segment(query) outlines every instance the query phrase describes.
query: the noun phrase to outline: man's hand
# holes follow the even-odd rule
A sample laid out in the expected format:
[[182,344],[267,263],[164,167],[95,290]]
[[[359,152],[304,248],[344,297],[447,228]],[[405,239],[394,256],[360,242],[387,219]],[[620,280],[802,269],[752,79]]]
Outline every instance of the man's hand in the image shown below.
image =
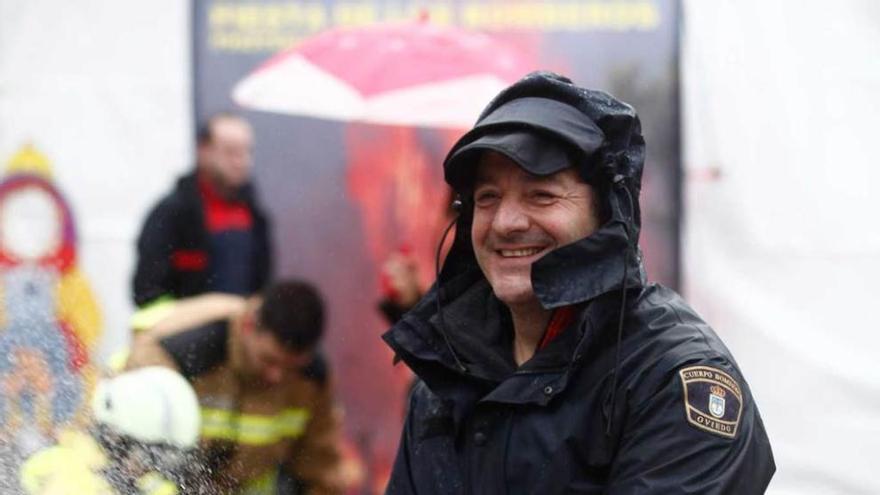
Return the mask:
[[404,252],[399,251],[391,254],[386,260],[382,267],[381,274],[384,289],[389,298],[398,305],[409,308],[416,304],[421,296],[422,291],[419,283],[417,267],[415,260],[412,256]]

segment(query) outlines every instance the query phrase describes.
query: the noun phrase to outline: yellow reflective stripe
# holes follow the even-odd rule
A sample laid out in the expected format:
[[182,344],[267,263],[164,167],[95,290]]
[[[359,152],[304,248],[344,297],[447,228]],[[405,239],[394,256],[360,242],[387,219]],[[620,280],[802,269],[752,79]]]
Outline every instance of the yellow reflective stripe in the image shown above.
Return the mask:
[[283,411],[279,416],[278,421],[278,426],[282,435],[289,437],[298,437],[303,433],[310,417],[310,412],[302,407],[298,409],[291,409]]
[[230,440],[245,444],[256,445],[263,445],[275,443],[285,438],[296,438],[302,435],[310,418],[310,411],[304,408],[297,408],[285,409],[275,415],[238,414],[229,410],[209,408],[202,408],[201,412],[202,418],[201,435],[205,438]]
[[131,317],[129,321],[130,327],[136,332],[151,328],[171,313],[176,304],[176,300],[171,295],[164,295],[154,300],[139,308]]
[[151,472],[146,474],[137,480],[137,487],[141,495],[178,495],[178,490],[174,483],[171,482],[155,472]]
[[231,411],[219,409],[201,408],[201,415],[202,420],[201,429],[201,435],[206,438],[217,438],[235,440],[235,430],[233,424],[233,416]]
[[236,495],[257,495],[276,494],[278,490],[277,486],[278,482],[278,469],[271,469],[264,474],[246,481],[242,487],[236,493]]

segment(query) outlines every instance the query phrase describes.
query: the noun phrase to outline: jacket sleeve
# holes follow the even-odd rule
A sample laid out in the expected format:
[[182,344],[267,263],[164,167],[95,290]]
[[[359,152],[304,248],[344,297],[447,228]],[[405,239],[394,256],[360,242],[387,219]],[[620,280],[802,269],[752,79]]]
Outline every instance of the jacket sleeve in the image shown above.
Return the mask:
[[304,433],[300,440],[293,447],[293,451],[285,469],[296,478],[297,482],[305,486],[305,492],[311,495],[343,493],[344,485],[340,448],[340,435],[341,413],[335,405],[332,383],[329,379],[326,383],[320,385],[312,406],[311,414]]
[[138,306],[142,306],[162,296],[171,292],[171,256],[174,246],[172,219],[168,212],[167,204],[163,201],[150,212],[140,233],[137,243],[137,259],[135,272],[132,285],[134,303]]
[[413,479],[413,474],[411,462],[411,449],[413,445],[413,432],[415,411],[416,393],[412,393],[410,397],[410,402],[397,453],[386,491],[386,495],[407,495],[417,493]]
[[[736,368],[723,358],[698,358],[678,365],[646,390],[634,387],[629,402],[616,458],[612,466],[606,493],[614,495],[635,494],[697,493],[704,494],[758,494],[764,492],[775,470],[775,466],[768,438],[756,406],[745,382]],[[713,384],[712,374],[734,380],[733,390],[740,390],[741,399],[721,384]],[[719,418],[729,421],[712,423]]]
[[[239,295],[212,292],[166,302],[156,309],[156,315],[146,315],[140,322],[140,326],[132,325],[137,334],[147,333],[156,340],[189,329],[193,329],[217,321],[230,319],[244,311],[247,301]],[[137,311],[136,316],[149,311],[156,305],[151,305],[149,309]]]

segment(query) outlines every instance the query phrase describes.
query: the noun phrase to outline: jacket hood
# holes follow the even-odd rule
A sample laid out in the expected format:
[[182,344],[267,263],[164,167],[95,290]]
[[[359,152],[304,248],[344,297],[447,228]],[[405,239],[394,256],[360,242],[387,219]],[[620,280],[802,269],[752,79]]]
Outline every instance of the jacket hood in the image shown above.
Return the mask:
[[[564,149],[569,162],[599,195],[604,222],[598,230],[585,238],[550,252],[532,266],[532,281],[536,296],[547,309],[583,302],[624,286],[634,288],[644,285],[645,277],[638,248],[640,225],[639,197],[645,149],[638,116],[631,106],[604,92],[578,87],[565,77],[549,72],[533,72],[500,93],[481,114],[472,130],[466,133],[451,149],[444,162],[445,178],[462,199],[463,207],[456,224],[456,235],[438,280],[441,284],[467,272],[479,270],[471,244],[470,233],[473,214],[469,178],[478,165],[481,150],[495,149],[504,136],[525,133],[541,137],[552,146]],[[522,160],[514,160],[532,173],[555,173],[559,166],[538,170],[523,165]],[[457,295],[444,290],[438,293],[443,300],[453,300]]]

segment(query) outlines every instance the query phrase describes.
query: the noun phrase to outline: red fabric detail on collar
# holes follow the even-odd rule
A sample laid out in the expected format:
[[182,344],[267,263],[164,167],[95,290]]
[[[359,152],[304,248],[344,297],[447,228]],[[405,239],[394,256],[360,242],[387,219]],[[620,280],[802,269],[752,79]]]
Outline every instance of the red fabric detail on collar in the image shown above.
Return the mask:
[[574,306],[566,306],[555,309],[553,313],[545,333],[538,346],[538,350],[543,349],[563,332],[573,320],[575,315]]
[[198,184],[199,190],[203,203],[205,222],[207,230],[212,233],[230,230],[247,230],[251,228],[253,223],[252,213],[245,202],[238,200],[229,200],[220,195],[212,184],[203,177],[199,177]]

